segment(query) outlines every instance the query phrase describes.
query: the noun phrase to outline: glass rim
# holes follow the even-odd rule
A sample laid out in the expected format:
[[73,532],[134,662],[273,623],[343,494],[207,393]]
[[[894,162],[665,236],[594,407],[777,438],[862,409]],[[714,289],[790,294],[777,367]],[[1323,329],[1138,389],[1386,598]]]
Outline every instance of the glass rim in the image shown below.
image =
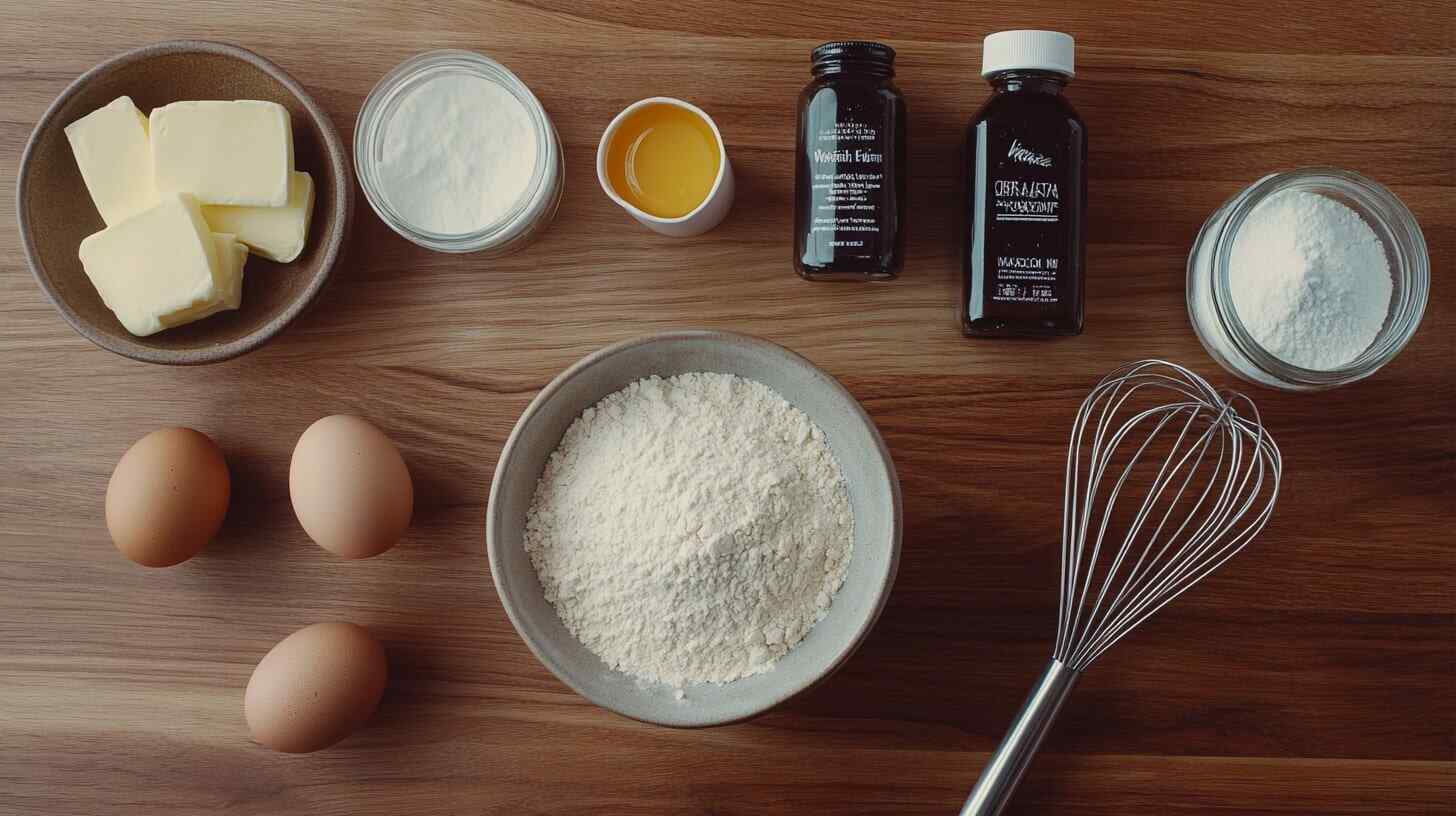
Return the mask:
[[[1214,315],[1236,350],[1269,376],[1306,388],[1328,388],[1365,378],[1390,361],[1409,341],[1421,321],[1428,297],[1429,281],[1428,252],[1418,222],[1403,202],[1384,186],[1357,173],[1336,168],[1316,166],[1269,174],[1241,191],[1222,206],[1223,217],[1214,234],[1209,277]],[[1385,322],[1369,346],[1347,364],[1333,369],[1309,369],[1279,358],[1256,341],[1236,311],[1228,278],[1233,247],[1244,222],[1260,204],[1275,194],[1292,189],[1339,192],[1358,204],[1357,214],[1374,228],[1383,247],[1393,248],[1394,263],[1389,272],[1398,285],[1389,305]],[[1209,221],[1220,218],[1217,212]]]
[[[505,246],[529,232],[538,218],[551,211],[561,179],[561,149],[555,129],[539,100],[518,76],[497,61],[476,52],[462,49],[438,49],[417,54],[391,69],[370,89],[359,112],[354,135],[355,164],[361,187],[372,208],[392,230],[416,244],[442,252],[469,252]],[[446,72],[466,72],[491,82],[512,94],[525,108],[531,120],[536,140],[536,163],[526,188],[508,211],[491,223],[466,233],[438,233],[411,223],[393,206],[379,178],[377,158],[390,118],[409,91],[431,75]]]

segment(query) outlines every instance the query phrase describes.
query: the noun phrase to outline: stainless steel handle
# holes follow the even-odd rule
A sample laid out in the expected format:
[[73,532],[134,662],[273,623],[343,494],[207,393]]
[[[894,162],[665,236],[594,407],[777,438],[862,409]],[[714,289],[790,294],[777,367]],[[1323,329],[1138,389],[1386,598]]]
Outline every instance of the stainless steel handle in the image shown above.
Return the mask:
[[1035,685],[1026,698],[1015,720],[983,770],[979,779],[960,812],[961,816],[998,816],[1007,804],[1079,677],[1079,672],[1054,658],[1049,662]]

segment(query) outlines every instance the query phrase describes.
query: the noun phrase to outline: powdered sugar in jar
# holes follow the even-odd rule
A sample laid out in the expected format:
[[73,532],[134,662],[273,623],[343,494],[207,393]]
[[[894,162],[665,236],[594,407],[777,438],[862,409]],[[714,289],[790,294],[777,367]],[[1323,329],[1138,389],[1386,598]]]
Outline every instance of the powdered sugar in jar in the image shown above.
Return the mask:
[[1429,274],[1425,242],[1412,213],[1387,188],[1354,173],[1327,168],[1309,168],[1267,176],[1233,197],[1210,216],[1195,241],[1187,266],[1187,303],[1193,327],[1208,352],[1229,371],[1249,381],[1286,390],[1321,390],[1353,382],[1376,372],[1406,345],[1420,322],[1428,296]]
[[561,198],[565,174],[560,138],[545,109],[523,81],[503,65],[481,54],[460,50],[438,50],[414,56],[385,75],[365,99],[358,118],[354,139],[356,174],[370,206],[387,226],[417,245],[437,251],[497,256],[523,249],[552,222]]

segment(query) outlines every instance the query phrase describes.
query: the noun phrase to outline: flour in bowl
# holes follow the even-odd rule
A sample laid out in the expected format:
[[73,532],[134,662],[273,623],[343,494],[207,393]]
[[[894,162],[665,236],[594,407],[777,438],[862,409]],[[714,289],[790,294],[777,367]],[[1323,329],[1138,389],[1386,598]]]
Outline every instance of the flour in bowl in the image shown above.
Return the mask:
[[610,666],[642,679],[677,686],[706,682],[724,683],[768,670],[823,618],[844,579],[853,547],[853,517],[843,474],[820,429],[766,385],[728,374],[690,373],[638,381],[589,408],[571,425],[545,467],[526,518],[525,544],[545,593],[569,631]]

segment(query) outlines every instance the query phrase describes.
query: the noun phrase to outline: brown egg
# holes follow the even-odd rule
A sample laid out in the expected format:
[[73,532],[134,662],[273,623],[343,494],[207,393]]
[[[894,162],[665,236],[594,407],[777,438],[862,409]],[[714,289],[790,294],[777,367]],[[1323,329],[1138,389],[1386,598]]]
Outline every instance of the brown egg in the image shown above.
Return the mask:
[[118,462],[109,481],[105,503],[106,525],[117,548],[132,561],[150,567],[166,567],[186,561],[201,551],[221,527],[230,499],[230,476],[222,452],[208,436],[189,428],[167,428],[148,434],[132,446]]
[[336,415],[318,420],[301,435],[291,459],[289,485],[293,508],[303,528],[316,543],[335,554],[351,559],[373,557],[393,547],[408,527],[412,513],[413,491],[409,470],[396,447],[378,428],[356,416]]
[[286,753],[307,753],[331,746],[347,736],[368,720],[378,705],[387,681],[387,658],[381,645],[362,627],[344,622],[318,623],[296,631],[275,645],[258,663],[245,690],[244,715],[254,740],[270,748]]

